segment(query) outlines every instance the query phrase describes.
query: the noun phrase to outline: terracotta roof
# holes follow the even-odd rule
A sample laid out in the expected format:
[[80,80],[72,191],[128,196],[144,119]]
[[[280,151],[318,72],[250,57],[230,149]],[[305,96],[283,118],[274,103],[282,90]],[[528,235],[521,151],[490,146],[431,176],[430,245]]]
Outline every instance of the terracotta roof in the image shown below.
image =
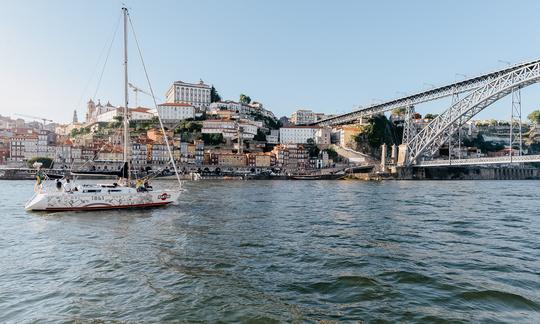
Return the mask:
[[203,124],[205,122],[232,122],[235,120],[229,119],[208,119],[204,121],[203,120]]
[[193,83],[184,82],[179,80],[176,80],[173,85],[182,84],[190,86],[197,86],[202,87],[209,88],[211,87],[203,82]]
[[304,128],[319,129],[323,127],[318,126],[284,126],[281,128]]
[[132,108],[129,110],[136,112],[142,112],[146,113],[150,111],[150,110],[151,109],[142,107],[138,107],[136,108]]
[[193,107],[193,105],[181,102],[179,103],[164,103],[157,105],[160,106],[186,106]]

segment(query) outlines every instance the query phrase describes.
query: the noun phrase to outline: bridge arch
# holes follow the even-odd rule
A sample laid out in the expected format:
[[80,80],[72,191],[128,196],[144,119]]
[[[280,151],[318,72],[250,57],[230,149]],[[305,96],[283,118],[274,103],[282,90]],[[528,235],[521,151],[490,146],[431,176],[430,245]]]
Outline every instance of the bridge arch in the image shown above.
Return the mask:
[[434,119],[406,143],[406,152],[404,152],[406,156],[404,163],[406,166],[415,164],[417,160],[425,154],[432,155],[437,152],[442,145],[464,124],[480,112],[495,102],[511,93],[515,89],[525,87],[535,83],[540,82],[540,62],[535,62],[515,70],[501,76],[489,82],[475,90],[453,105]]

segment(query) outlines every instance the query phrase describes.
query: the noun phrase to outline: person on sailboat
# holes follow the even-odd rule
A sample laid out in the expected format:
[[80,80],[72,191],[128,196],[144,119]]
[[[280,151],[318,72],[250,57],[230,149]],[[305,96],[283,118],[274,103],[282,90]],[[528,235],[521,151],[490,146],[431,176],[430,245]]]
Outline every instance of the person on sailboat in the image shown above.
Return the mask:
[[153,187],[149,184],[149,180],[146,176],[144,179],[144,188],[148,191],[153,189]]
[[147,190],[144,185],[144,183],[143,179],[137,179],[136,182],[136,190],[139,192],[146,192]]
[[56,181],[56,187],[57,191],[62,191],[62,183],[58,178]]
[[66,178],[66,181],[64,185],[64,191],[70,193],[72,192],[72,187],[70,182],[70,178],[68,178],[70,177]]
[[36,192],[41,192],[43,187],[43,181],[45,178],[45,174],[41,168],[41,164],[36,162],[33,166],[37,167],[36,178],[36,184],[34,190]]

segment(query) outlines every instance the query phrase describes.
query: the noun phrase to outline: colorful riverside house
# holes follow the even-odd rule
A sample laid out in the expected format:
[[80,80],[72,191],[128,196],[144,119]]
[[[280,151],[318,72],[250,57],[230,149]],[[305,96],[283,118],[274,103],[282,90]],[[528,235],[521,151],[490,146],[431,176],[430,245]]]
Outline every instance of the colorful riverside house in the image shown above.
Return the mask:
[[243,167],[247,166],[247,158],[245,154],[229,153],[218,153],[220,154],[216,154],[217,158],[217,165],[221,166],[230,167]]
[[264,153],[260,152],[261,153],[249,153],[247,154],[248,162],[248,166],[252,167],[263,168],[268,168],[272,167],[276,165],[276,156],[273,154],[269,152]]

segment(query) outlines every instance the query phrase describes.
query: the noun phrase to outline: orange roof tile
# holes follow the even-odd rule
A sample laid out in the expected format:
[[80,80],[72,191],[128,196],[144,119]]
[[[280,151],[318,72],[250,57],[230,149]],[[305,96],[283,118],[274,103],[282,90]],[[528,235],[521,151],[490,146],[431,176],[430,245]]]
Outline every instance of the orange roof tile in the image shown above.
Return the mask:
[[193,107],[193,105],[181,102],[179,103],[164,103],[157,105],[160,106],[180,106]]

